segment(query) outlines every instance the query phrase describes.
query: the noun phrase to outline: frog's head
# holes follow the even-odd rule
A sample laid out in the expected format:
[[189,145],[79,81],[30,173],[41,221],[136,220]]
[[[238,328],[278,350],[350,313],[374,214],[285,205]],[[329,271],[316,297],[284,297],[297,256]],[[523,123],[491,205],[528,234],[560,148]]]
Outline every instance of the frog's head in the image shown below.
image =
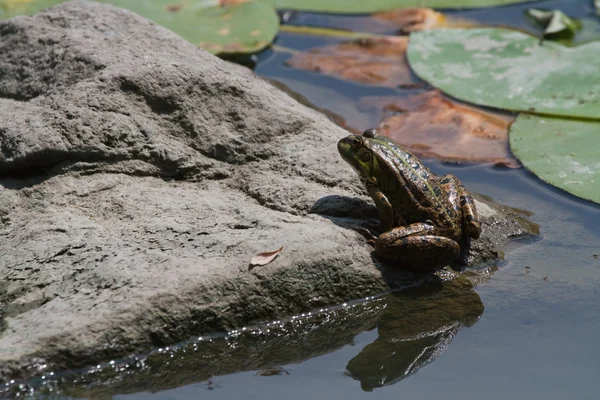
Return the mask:
[[373,168],[377,168],[373,162],[373,149],[371,145],[371,140],[377,136],[377,131],[374,129],[368,129],[361,135],[350,135],[338,141],[338,150],[343,159],[351,165],[362,178],[372,177],[374,174]]

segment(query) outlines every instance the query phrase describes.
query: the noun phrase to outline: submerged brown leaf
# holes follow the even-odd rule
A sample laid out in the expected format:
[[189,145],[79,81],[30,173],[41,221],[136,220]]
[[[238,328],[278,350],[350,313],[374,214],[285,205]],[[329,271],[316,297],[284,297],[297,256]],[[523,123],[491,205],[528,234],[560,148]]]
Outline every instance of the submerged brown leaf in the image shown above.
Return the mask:
[[390,36],[356,40],[318,48],[309,51],[296,54],[288,60],[287,64],[295,68],[313,71],[349,80],[367,84],[392,87],[415,87],[425,85],[422,81],[412,73],[405,57],[408,41],[408,37],[400,37]]
[[283,246],[278,249],[274,251],[260,253],[256,255],[251,259],[250,263],[250,267],[256,266],[260,266],[265,265],[273,261],[279,254],[283,249],[284,248]]
[[366,97],[359,102],[359,109],[379,113],[381,120],[378,129],[381,133],[392,138],[417,155],[449,161],[488,162],[517,168],[520,164],[510,153],[508,143],[508,129],[514,118],[512,114],[481,109],[452,99],[435,90],[431,90],[414,95],[402,97]]

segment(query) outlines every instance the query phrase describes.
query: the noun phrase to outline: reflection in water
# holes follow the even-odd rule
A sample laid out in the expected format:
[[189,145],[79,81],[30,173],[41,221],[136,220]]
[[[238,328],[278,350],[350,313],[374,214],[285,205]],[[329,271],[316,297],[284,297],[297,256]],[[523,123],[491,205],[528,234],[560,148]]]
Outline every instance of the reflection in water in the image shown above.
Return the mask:
[[456,279],[448,282],[434,282],[390,295],[384,312],[380,315],[377,326],[378,338],[372,343],[366,346],[357,356],[350,360],[347,366],[347,374],[360,381],[363,390],[371,392],[374,388],[393,384],[416,372],[421,368],[438,358],[448,347],[454,337],[463,326],[473,326],[485,310],[480,298],[466,279]]
[[160,349],[146,356],[113,362],[87,371],[72,371],[54,375],[53,379],[32,378],[27,384],[16,383],[0,393],[0,397],[14,397],[18,394],[35,395],[71,396],[81,398],[109,398],[114,395],[141,392],[155,392],[207,381],[207,387],[213,387],[214,377],[244,371],[258,371],[257,375],[275,375],[288,373],[281,366],[296,363],[335,351],[354,342],[354,337],[367,330],[378,329],[379,338],[367,346],[347,364],[347,374],[360,381],[364,390],[394,383],[413,373],[441,355],[461,327],[473,325],[483,312],[483,304],[472,288],[473,284],[466,278],[456,276],[448,281],[428,281],[415,287],[381,297],[270,323],[256,329],[243,329],[224,336],[198,338],[176,347]]

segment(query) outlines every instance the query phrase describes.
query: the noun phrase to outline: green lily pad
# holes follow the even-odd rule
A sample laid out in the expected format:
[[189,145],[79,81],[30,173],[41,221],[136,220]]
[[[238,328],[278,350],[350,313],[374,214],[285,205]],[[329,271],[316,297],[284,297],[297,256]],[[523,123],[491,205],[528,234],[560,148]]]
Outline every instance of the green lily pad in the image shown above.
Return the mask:
[[512,152],[522,163],[529,170],[546,182],[584,199],[600,203],[600,160],[597,155],[600,147],[600,121],[581,120],[524,114],[520,114],[510,128],[510,144]]
[[499,28],[481,28],[477,29],[450,29],[412,33],[407,53],[409,63],[418,76],[445,92],[459,99],[481,105],[510,110],[577,117],[600,118],[600,42],[591,42],[571,49],[552,42],[540,43],[539,39],[516,31]]
[[[221,7],[219,0],[200,0],[180,2],[176,0],[153,0],[149,1],[135,0],[98,0],[98,1],[133,11],[171,30],[191,42],[213,53],[254,53],[268,46],[276,36],[279,28],[279,18],[272,6],[260,1],[251,1],[228,7]],[[60,3],[65,0],[0,0],[0,20],[23,14],[31,14]]]
[[505,5],[533,0],[368,0],[370,1],[361,0],[260,0],[265,1],[279,9],[289,9],[307,11],[337,13],[368,13],[403,8],[418,7],[441,8],[461,8],[484,7]]
[[569,46],[576,45],[580,45],[589,42],[593,41],[600,40],[600,18],[584,18],[579,20],[581,27],[576,33],[572,40],[567,41],[562,43]]

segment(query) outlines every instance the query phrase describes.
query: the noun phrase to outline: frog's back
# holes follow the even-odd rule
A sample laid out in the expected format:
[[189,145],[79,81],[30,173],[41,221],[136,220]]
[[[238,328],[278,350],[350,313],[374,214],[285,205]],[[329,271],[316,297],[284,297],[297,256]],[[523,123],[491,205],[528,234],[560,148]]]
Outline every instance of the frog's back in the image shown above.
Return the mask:
[[411,153],[387,137],[378,136],[371,141],[375,153],[379,155],[378,185],[391,203],[397,215],[398,223],[403,224],[430,220],[440,227],[452,227],[457,219],[457,213],[448,196],[439,185],[439,178],[435,175]]

